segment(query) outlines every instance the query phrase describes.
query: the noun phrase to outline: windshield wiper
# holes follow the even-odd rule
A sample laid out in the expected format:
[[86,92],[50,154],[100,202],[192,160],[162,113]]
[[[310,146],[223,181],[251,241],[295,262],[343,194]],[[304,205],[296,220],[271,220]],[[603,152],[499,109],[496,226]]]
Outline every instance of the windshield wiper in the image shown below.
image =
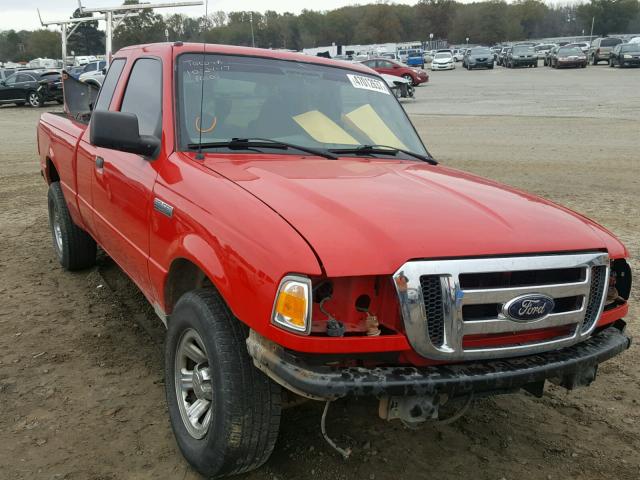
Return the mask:
[[424,155],[407,150],[385,145],[375,144],[377,145],[363,145],[351,148],[329,149],[330,152],[340,154],[347,154],[352,153],[356,154],[373,155],[379,154],[380,155],[396,155],[400,152],[436,166],[438,163],[434,158],[429,155]]
[[228,148],[232,150],[241,150],[266,148],[287,150],[288,149],[294,149],[317,156],[323,157],[329,159],[338,159],[338,157],[328,151],[313,148],[267,138],[253,137],[251,138],[233,138],[228,141],[193,143],[188,144],[187,147],[192,150],[215,148]]

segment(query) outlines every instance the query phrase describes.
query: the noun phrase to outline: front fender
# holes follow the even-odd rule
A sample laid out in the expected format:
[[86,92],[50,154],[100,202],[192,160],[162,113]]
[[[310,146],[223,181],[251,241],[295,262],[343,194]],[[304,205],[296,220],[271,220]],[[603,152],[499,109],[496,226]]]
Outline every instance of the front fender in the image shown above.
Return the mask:
[[176,169],[172,178],[179,180],[170,185],[165,183],[162,173],[154,188],[154,196],[172,207],[171,216],[156,210],[151,211],[149,273],[158,307],[168,314],[172,311],[172,299],[166,299],[165,288],[173,262],[183,258],[198,267],[215,286],[234,315],[252,328],[263,332],[269,323],[277,286],[284,275],[291,273],[319,276],[323,273],[314,253],[304,239],[281,217],[259,200],[234,183],[208,170],[200,169],[198,164],[176,162],[172,168]]

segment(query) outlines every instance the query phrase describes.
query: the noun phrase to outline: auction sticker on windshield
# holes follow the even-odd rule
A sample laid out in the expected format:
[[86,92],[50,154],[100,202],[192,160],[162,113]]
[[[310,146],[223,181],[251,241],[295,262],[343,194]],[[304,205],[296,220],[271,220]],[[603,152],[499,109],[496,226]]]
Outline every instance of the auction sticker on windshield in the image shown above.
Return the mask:
[[356,88],[369,90],[387,94],[390,94],[389,90],[383,82],[374,78],[359,75],[347,74],[347,76],[354,87]]

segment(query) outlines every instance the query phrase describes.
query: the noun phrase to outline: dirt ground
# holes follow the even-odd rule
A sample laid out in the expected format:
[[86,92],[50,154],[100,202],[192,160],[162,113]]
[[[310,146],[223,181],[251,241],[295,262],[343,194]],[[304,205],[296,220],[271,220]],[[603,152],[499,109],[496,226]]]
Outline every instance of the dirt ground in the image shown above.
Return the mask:
[[[0,313],[0,479],[199,479],[182,458],[171,433],[164,400],[162,358],[163,329],[138,292],[106,258],[101,258],[97,269],[79,273],[64,273],[54,259],[46,217],[46,189],[38,171],[35,129],[40,110],[4,106],[0,110],[0,287],[4,306]],[[640,478],[640,350],[636,347],[603,365],[593,386],[570,393],[549,386],[541,400],[524,394],[477,400],[466,417],[448,426],[427,425],[416,431],[378,419],[374,401],[339,401],[329,411],[327,429],[340,445],[353,447],[354,455],[346,462],[325,444],[319,429],[322,404],[310,403],[284,411],[279,441],[271,459],[262,469],[242,477],[247,480],[286,479],[508,479],[636,479]],[[429,149],[441,162],[529,190],[586,214],[617,233],[630,249],[636,273],[640,266],[640,170],[637,108],[640,72],[590,68],[581,71],[559,72],[539,68],[535,71],[435,72],[430,85],[418,89],[418,98],[406,106]],[[631,98],[589,98],[589,85],[610,85],[614,77],[621,83],[620,91],[635,92]],[[586,79],[585,95],[571,93],[571,109],[550,106],[548,116],[540,103],[550,96],[555,101]],[[639,334],[638,288],[632,293],[634,304],[628,318],[630,333]],[[482,85],[500,84],[487,97]],[[547,89],[539,82],[555,74]]]

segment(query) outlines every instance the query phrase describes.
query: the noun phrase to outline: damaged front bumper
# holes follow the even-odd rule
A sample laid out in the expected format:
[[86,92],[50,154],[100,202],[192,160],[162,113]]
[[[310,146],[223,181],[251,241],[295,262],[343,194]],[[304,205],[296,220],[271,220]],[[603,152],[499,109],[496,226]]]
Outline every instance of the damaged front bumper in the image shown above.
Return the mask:
[[469,362],[451,365],[437,365],[425,367],[377,367],[373,368],[353,367],[340,368],[311,365],[304,359],[261,336],[252,330],[247,341],[248,350],[256,366],[279,384],[299,395],[316,400],[332,400],[347,396],[421,396],[445,394],[452,398],[472,394],[492,394],[513,392],[523,388],[540,396],[546,379],[570,389],[589,384],[595,379],[597,365],[629,348],[631,340],[624,332],[626,323],[619,320],[581,343],[559,350],[508,359]]

